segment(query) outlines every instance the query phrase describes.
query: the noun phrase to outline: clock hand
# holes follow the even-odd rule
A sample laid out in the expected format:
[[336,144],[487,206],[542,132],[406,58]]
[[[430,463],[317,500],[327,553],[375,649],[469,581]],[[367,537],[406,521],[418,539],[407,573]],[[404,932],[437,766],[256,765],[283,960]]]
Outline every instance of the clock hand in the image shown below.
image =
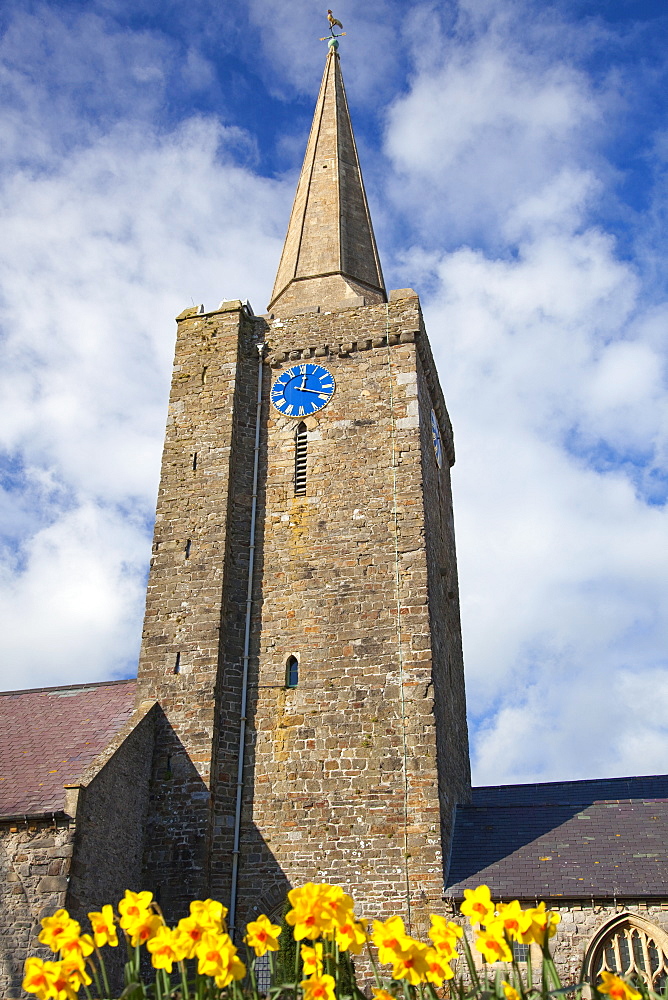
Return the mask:
[[305,373],[302,378],[302,382],[301,386],[297,387],[301,390],[304,390],[305,385],[307,377]]
[[307,392],[317,394],[321,394],[325,395],[328,394],[323,391],[325,390],[312,390],[307,388],[301,387],[297,387],[300,391],[305,392]]

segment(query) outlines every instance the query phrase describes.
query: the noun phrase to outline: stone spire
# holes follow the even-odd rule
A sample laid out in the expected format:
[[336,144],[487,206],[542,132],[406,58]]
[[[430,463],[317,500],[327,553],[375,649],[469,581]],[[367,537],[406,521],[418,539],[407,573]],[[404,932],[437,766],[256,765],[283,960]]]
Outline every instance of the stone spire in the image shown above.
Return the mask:
[[268,308],[272,314],[281,315],[319,308],[325,310],[386,301],[386,293],[349,114],[336,46],[331,41],[308,143],[270,304]]

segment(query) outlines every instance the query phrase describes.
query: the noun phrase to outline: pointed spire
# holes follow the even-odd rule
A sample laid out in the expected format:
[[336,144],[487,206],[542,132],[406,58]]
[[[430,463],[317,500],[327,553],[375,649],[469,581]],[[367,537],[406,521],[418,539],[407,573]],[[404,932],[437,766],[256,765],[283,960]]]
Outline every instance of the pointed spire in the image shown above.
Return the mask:
[[386,301],[386,293],[364,187],[336,48],[331,43],[284,246],[268,311],[280,315],[315,308],[328,309]]

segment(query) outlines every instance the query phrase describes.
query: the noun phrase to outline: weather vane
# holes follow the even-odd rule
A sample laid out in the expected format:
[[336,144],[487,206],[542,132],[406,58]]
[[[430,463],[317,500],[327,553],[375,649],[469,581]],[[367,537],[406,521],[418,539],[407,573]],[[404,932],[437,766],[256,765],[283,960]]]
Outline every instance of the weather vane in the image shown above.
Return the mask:
[[341,21],[334,17],[331,8],[327,13],[328,20],[330,28],[330,35],[319,39],[322,41],[328,41],[330,48],[338,48],[338,43],[336,39],[345,35],[347,33],[342,30],[339,34],[335,33],[335,27],[343,28]]

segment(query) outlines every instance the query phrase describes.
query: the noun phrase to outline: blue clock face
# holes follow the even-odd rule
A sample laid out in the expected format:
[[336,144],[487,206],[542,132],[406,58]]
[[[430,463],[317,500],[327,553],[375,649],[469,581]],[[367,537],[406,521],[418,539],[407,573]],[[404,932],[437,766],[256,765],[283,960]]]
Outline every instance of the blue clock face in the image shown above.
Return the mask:
[[323,408],[330,401],[335,389],[334,376],[325,368],[315,363],[303,363],[291,367],[281,374],[271,388],[271,399],[274,406],[283,414],[290,417],[300,417],[307,416]]
[[433,408],[431,411],[431,425],[433,445],[437,464],[440,469],[442,465],[443,450],[440,431],[437,419]]

